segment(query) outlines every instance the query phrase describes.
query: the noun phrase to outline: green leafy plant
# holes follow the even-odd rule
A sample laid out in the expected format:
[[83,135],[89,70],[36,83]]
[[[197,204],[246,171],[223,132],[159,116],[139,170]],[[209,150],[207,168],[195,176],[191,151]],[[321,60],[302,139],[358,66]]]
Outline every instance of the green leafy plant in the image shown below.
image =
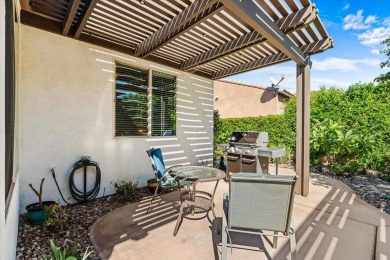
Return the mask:
[[[75,245],[71,248],[68,247],[61,250],[57,249],[57,248],[53,240],[50,240],[50,245],[52,254],[49,258],[44,256],[43,258],[46,260],[77,260],[76,255],[76,253],[77,245]],[[88,250],[90,249],[88,248],[87,248],[82,257],[81,260],[85,260],[89,258],[87,257],[93,252]]]
[[115,198],[119,201],[125,202],[128,201],[132,201],[136,199],[140,196],[140,191],[138,187],[138,181],[134,182],[135,181],[118,181],[120,182],[112,183],[116,190],[116,194]]
[[343,131],[344,126],[332,121],[332,120],[328,118],[322,121],[316,120],[311,132],[311,139],[310,143],[312,149],[320,155],[327,156],[333,155],[337,153],[337,150],[341,140],[343,139],[343,134],[342,129]]
[[49,206],[45,206],[44,209],[48,214],[50,216],[45,222],[45,226],[57,232],[67,229],[70,224],[71,218],[69,214],[68,214],[66,210],[66,206],[61,206],[59,202],[56,203],[58,204],[53,204]]
[[[380,53],[380,54],[384,54],[386,56],[386,60],[385,61],[380,63],[380,67],[383,68],[389,68],[390,66],[390,36],[388,36],[382,43],[384,46],[385,44],[385,49],[381,50]],[[379,75],[375,80],[375,81],[380,82],[382,82],[390,80],[390,72],[387,72],[387,73]]]
[[[346,90],[333,87],[327,88],[323,87],[317,91],[312,91],[310,95],[311,113],[311,164],[320,164],[319,158],[321,154],[330,164],[337,163],[335,167],[341,172],[345,171],[349,173],[355,171],[364,173],[367,169],[378,171],[382,177],[390,173],[388,164],[390,156],[390,102],[390,79],[376,83],[357,83],[352,85]],[[293,154],[295,149],[296,135],[296,97],[291,97],[284,107],[284,115],[219,119],[218,127],[214,127],[215,133],[214,140],[216,144],[228,143],[229,138],[232,131],[265,131],[269,133],[269,142],[268,146],[273,147],[279,146],[291,148]],[[216,159],[219,154],[215,153]]]

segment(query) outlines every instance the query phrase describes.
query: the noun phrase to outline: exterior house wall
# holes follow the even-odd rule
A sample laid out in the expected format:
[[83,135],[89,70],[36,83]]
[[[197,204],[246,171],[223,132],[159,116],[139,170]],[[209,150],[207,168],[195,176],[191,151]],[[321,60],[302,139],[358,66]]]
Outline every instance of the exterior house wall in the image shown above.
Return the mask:
[[[5,122],[5,65],[5,47],[6,35],[5,26],[6,12],[13,12],[13,10],[5,10],[5,1],[0,1],[0,123],[0,150],[0,163],[3,167],[0,168],[0,259],[15,259],[18,229],[19,211],[19,162],[18,158],[19,148],[19,138],[18,129],[19,131],[18,116],[19,114],[16,108],[15,118],[14,147],[13,180],[13,187],[7,202],[6,203],[5,188],[5,166],[5,124],[2,122]],[[19,93],[19,62],[20,58],[19,45],[19,23],[15,23],[14,26],[15,50],[15,108],[19,105],[18,99]]]
[[[198,165],[202,162],[212,163],[213,123],[213,82],[209,80],[120,53],[26,26],[22,26],[22,46],[21,51],[23,56],[20,99],[20,183],[21,209],[37,200],[28,186],[29,182],[38,187],[41,178],[45,178],[43,200],[58,200],[60,197],[50,172],[50,167],[55,167],[57,179],[65,198],[69,196],[68,177],[73,165],[82,156],[89,156],[99,163],[102,173],[101,188],[98,196],[102,196],[105,187],[105,196],[114,192],[112,182],[127,180],[139,181],[140,186],[146,185],[146,181],[154,176],[146,151],[152,147],[162,147],[165,165],[184,164]],[[156,70],[177,76],[177,136],[149,138],[133,137],[114,137],[115,95],[115,71],[114,64],[116,60],[133,66]]]
[[247,117],[262,116],[280,114],[284,113],[283,105],[288,98],[285,94],[279,93],[276,95],[271,91],[267,90],[264,88],[252,86],[220,80],[214,82],[215,105],[215,109],[218,110],[221,118],[234,118]]

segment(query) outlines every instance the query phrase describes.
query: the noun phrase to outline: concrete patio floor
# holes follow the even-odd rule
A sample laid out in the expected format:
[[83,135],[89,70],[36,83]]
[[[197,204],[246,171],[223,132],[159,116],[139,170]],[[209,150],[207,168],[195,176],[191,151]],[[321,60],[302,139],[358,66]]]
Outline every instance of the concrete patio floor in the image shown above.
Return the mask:
[[[390,259],[390,216],[369,205],[357,197],[349,187],[331,178],[316,174],[311,174],[310,187],[310,193],[308,197],[295,196],[295,200],[292,219],[296,230],[297,248],[297,259],[371,259],[386,260]],[[177,192],[172,192],[162,196],[156,200],[150,213],[146,215],[146,210],[151,198],[146,198],[141,202],[127,205],[108,214],[97,221],[91,229],[91,240],[95,248],[99,252],[101,259],[219,259],[221,255],[221,235],[217,235],[212,224],[212,213],[199,213],[192,216],[188,211],[175,238],[173,234],[180,204]],[[290,247],[287,239],[279,238],[278,249],[273,249],[270,243],[272,238],[268,239],[257,236],[244,234],[232,234],[233,249],[232,254],[228,246],[228,259],[290,259]],[[220,181],[215,199],[217,222],[221,227],[222,219],[222,201],[223,193],[228,193],[228,183]],[[199,190],[212,191],[214,183],[204,183],[198,185]],[[295,174],[291,169],[280,169],[280,174]]]

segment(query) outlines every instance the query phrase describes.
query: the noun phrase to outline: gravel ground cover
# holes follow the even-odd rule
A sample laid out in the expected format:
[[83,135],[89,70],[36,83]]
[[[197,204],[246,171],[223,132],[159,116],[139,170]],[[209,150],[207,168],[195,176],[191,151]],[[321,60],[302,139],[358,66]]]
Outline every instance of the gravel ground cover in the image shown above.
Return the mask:
[[87,247],[92,253],[88,259],[99,259],[89,239],[89,235],[90,229],[94,222],[106,214],[129,203],[141,200],[144,196],[151,196],[148,190],[142,189],[138,198],[131,202],[118,202],[113,196],[96,199],[92,201],[79,204],[71,205],[66,206],[66,210],[69,214],[71,218],[69,226],[65,230],[58,232],[54,232],[44,225],[31,225],[27,220],[26,214],[20,215],[16,257],[21,260],[34,259],[44,259],[43,256],[51,256],[49,239],[52,239],[57,247],[63,248],[68,247],[72,248],[75,244],[77,247],[78,258],[82,256]]
[[349,186],[358,196],[367,202],[371,205],[388,214],[390,214],[390,183],[381,179],[377,177],[373,174],[361,175],[356,175],[349,177],[336,175],[327,168],[319,166],[311,168],[311,172],[313,172],[328,176],[338,180]]

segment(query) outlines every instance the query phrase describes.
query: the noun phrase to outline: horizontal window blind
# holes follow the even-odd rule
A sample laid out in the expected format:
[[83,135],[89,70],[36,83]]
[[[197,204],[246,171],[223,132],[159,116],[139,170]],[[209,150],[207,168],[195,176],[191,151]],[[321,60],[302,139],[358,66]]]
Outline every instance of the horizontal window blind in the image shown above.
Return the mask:
[[152,116],[151,136],[172,136],[176,135],[176,77],[168,74],[154,71],[152,73]]
[[148,124],[147,120],[148,116],[148,71],[128,66],[121,63],[116,63],[116,110],[115,125],[116,129],[115,136],[146,136],[148,132]]

